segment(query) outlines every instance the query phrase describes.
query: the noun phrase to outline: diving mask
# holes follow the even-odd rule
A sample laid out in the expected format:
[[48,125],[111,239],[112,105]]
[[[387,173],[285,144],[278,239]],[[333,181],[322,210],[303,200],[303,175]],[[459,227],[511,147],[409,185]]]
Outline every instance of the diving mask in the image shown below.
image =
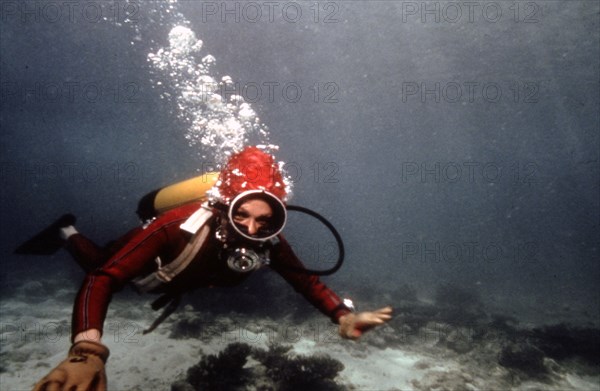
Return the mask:
[[[243,238],[249,240],[256,242],[263,242],[275,237],[283,230],[287,219],[287,213],[286,208],[281,200],[271,193],[263,190],[249,190],[240,194],[231,201],[228,212],[228,219],[235,232]],[[257,199],[263,201],[268,204],[271,210],[271,214],[264,223],[264,225],[258,229],[256,233],[250,234],[247,227],[243,224],[236,222],[236,216],[240,213],[240,209],[246,202]]]
[[[231,270],[241,273],[249,272],[257,269],[264,265],[269,264],[269,251],[272,241],[284,228],[287,218],[287,212],[284,203],[271,193],[263,190],[250,190],[240,194],[231,201],[227,211],[227,223],[216,231],[217,238],[224,243],[222,256]],[[259,200],[265,202],[269,208],[268,216],[255,216],[245,208],[252,200]],[[249,233],[249,228],[243,220],[248,214],[260,226],[253,233]]]

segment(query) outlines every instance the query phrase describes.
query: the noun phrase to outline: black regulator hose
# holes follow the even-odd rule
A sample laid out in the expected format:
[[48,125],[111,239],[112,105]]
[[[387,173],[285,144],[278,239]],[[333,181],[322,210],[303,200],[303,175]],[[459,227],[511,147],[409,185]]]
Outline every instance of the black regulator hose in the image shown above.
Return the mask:
[[324,270],[315,270],[303,268],[298,268],[286,265],[285,267],[298,272],[321,276],[330,275],[338,271],[343,264],[345,253],[343,242],[341,236],[333,225],[324,217],[318,213],[310,209],[304,207],[292,205],[287,205],[286,208],[288,210],[301,212],[309,215],[315,218],[328,228],[333,235],[338,245],[338,258],[336,263],[332,268]]

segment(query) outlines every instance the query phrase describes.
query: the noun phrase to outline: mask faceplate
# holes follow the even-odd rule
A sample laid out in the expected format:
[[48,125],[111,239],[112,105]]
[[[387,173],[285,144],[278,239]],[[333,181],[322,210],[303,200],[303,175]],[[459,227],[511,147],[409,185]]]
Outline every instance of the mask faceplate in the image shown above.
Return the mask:
[[[264,242],[278,235],[283,229],[287,220],[287,212],[285,206],[281,200],[271,193],[263,190],[250,190],[240,194],[231,201],[227,215],[231,226],[237,234],[246,239],[257,242]],[[242,224],[236,223],[234,218],[239,209],[244,203],[254,199],[259,199],[267,203],[272,210],[272,214],[266,227],[261,228],[257,233],[252,235],[248,233],[247,227]]]

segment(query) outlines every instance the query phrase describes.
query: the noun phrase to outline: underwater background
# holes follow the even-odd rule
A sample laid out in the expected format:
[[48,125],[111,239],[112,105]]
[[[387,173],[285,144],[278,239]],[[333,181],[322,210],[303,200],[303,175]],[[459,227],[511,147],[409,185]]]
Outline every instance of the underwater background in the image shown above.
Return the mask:
[[[352,297],[362,310],[390,304],[398,309],[387,340],[409,323],[412,331],[431,320],[478,331],[498,324],[522,337],[521,331],[552,326],[553,342],[564,337],[573,349],[559,358],[581,359],[597,371],[600,312],[599,81],[600,46],[599,1],[297,1],[293,2],[191,1],[5,1],[0,3],[0,71],[1,229],[0,288],[4,305],[3,327],[2,368],[13,368],[14,314],[7,310],[10,300],[41,301],[66,285],[75,292],[84,276],[64,251],[48,258],[16,256],[12,253],[19,243],[67,211],[78,216],[77,228],[101,244],[115,238],[139,223],[135,213],[138,200],[151,190],[218,168],[229,153],[250,142],[270,145],[294,186],[290,204],[307,206],[323,214],[338,228],[346,245],[344,268],[324,281],[338,293]],[[292,215],[286,231],[299,255],[313,268],[329,268],[337,255],[332,236],[309,217]],[[284,284],[267,292],[264,283],[250,281],[251,291],[234,288],[232,298],[210,304],[261,316],[266,298],[283,317],[295,307],[307,305]],[[504,342],[498,341],[502,367],[518,371],[532,362],[525,359],[507,364]],[[542,374],[553,371],[546,367],[523,371],[550,383]],[[599,389],[597,378],[575,389]],[[559,360],[538,344],[534,346],[544,357]],[[125,293],[127,299],[142,306],[147,301]],[[527,334],[527,343],[546,339]],[[425,383],[413,384],[413,389],[426,389]]]

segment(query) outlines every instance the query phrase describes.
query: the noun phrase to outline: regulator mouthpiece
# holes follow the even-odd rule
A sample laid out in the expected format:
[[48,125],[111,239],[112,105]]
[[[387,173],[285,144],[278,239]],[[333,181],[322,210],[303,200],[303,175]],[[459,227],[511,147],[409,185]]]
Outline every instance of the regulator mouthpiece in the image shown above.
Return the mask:
[[257,269],[263,265],[268,264],[268,260],[265,259],[258,255],[255,251],[245,248],[237,248],[228,255],[227,262],[228,267],[232,270],[240,273],[244,273],[252,271]]

